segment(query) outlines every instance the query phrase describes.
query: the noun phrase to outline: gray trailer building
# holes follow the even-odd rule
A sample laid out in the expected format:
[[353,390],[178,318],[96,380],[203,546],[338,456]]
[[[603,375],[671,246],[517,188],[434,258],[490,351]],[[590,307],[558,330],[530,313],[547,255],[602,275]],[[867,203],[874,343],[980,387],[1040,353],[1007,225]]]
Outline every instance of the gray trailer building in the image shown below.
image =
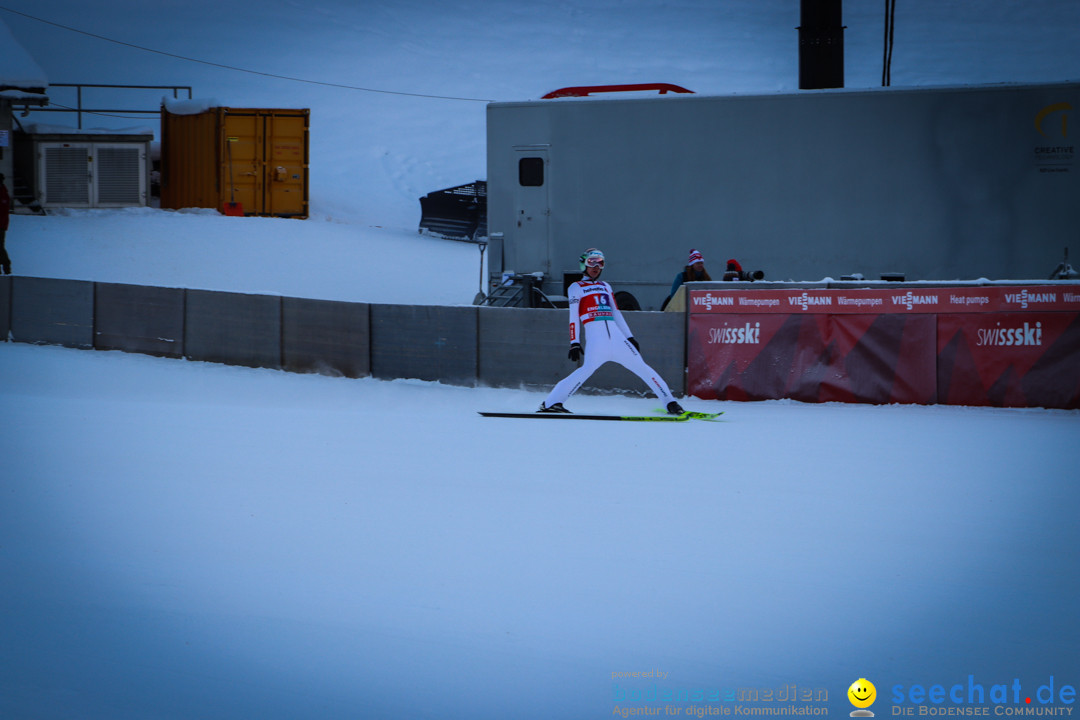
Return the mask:
[[716,280],[728,258],[737,258],[747,270],[764,270],[766,280],[814,281],[858,273],[869,279],[897,273],[909,280],[1045,279],[1061,260],[1066,246],[1080,244],[1080,176],[1069,117],[1080,105],[1080,83],[909,89],[831,90],[748,96],[667,95],[640,99],[563,99],[489,104],[487,109],[488,223],[492,237],[491,272],[544,273],[543,291],[558,296],[578,271],[577,256],[589,246],[600,247],[608,256],[607,280],[635,295],[643,309],[659,309],[692,247],[702,251]]

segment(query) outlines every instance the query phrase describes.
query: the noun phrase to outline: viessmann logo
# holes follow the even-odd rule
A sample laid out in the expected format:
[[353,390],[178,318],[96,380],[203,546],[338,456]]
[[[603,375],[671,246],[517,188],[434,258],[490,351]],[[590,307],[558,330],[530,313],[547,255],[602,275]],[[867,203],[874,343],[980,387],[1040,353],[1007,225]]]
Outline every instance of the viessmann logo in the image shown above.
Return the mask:
[[902,295],[892,295],[892,302],[894,306],[903,305],[908,311],[912,310],[916,306],[921,306],[925,305],[936,306],[940,298],[936,295],[919,295],[910,291]]
[[828,296],[811,295],[805,292],[800,295],[788,297],[789,306],[799,306],[803,311],[807,311],[811,306],[829,306],[833,305],[833,297]]
[[1030,304],[1044,304],[1057,302],[1057,292],[1029,292],[1026,288],[1018,293],[1005,293],[1005,302],[1015,304],[1026,310]]
[[705,293],[707,294],[695,296],[692,301],[695,305],[710,309],[714,306],[734,306],[734,298],[730,296],[715,296],[710,293]]

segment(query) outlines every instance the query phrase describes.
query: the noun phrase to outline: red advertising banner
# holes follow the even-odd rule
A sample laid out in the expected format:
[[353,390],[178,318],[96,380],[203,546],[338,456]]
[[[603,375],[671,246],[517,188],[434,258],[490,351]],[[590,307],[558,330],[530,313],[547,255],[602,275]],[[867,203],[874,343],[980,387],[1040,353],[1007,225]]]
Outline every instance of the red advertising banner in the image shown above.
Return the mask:
[[879,289],[836,289],[692,290],[689,296],[690,314],[707,313],[846,314],[1011,312],[1022,311],[1080,312],[1080,285],[1053,285],[1049,286],[976,286]]
[[693,290],[689,296],[687,393],[707,399],[751,400],[789,398],[808,402],[933,403],[1028,407],[1080,408],[1080,285],[1041,286],[966,286],[941,288]]
[[935,370],[935,324],[932,316],[866,315],[808,315],[691,315],[688,337],[688,394],[710,399],[749,400],[788,398],[810,402],[933,403],[936,399]]
[[1080,408],[1080,313],[1006,313],[980,316],[942,315],[937,317],[938,402],[948,404],[1026,407]]

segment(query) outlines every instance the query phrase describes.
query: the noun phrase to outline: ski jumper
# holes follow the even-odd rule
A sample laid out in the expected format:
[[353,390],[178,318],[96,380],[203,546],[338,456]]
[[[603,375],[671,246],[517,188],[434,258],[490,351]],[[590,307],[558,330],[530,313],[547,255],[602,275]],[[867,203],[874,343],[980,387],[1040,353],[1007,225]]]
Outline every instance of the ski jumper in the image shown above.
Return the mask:
[[622,314],[614,302],[614,294],[609,283],[585,279],[571,285],[568,292],[569,302],[569,330],[571,343],[581,343],[584,336],[584,360],[582,365],[554,386],[544,403],[548,407],[564,401],[581,387],[600,366],[609,361],[618,363],[637,375],[654,393],[666,403],[673,401],[674,397],[664,379],[645,362],[639,352],[629,340],[632,334]]

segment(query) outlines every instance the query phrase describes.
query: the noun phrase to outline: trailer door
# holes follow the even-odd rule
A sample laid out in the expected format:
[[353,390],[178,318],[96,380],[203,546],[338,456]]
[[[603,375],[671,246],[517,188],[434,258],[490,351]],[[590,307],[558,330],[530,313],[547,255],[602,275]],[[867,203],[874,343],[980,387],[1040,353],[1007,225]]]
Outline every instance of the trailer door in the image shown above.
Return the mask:
[[515,189],[515,221],[513,250],[507,253],[508,268],[520,273],[542,272],[549,276],[551,271],[549,225],[550,212],[548,190],[548,146],[515,146],[518,173]]

